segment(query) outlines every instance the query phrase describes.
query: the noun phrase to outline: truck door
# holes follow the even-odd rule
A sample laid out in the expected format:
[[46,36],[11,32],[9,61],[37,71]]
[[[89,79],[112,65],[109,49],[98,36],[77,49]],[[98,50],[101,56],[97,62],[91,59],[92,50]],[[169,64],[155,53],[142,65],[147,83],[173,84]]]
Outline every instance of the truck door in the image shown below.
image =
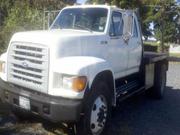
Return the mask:
[[128,67],[127,74],[131,74],[137,72],[139,72],[140,62],[141,64],[142,50],[141,39],[140,34],[139,27],[136,15],[134,14],[132,17],[132,30],[131,37],[128,42],[128,56],[129,54]]
[[112,13],[110,26],[109,31],[109,37],[108,54],[108,60],[111,65],[113,69],[114,73],[116,79],[122,77],[126,75],[127,66],[128,62],[128,50],[127,46],[124,42],[122,37],[123,33],[124,23],[123,17],[121,12],[117,11],[113,11]]

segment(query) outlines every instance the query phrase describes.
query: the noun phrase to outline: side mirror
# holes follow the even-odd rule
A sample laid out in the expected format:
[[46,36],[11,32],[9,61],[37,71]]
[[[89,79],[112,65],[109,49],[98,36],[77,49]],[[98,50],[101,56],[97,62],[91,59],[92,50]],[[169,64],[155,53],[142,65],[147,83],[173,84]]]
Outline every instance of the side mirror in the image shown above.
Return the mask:
[[129,32],[127,32],[122,36],[125,43],[128,44],[128,42],[131,36],[131,33]]

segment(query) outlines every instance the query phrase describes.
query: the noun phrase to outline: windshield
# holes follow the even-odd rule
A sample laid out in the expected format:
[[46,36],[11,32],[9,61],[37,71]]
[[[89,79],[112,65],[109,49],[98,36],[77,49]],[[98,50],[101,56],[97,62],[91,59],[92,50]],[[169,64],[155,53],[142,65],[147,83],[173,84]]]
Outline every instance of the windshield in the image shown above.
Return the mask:
[[52,23],[51,29],[73,29],[84,30],[100,32],[104,32],[106,24],[108,10],[104,8],[69,8],[71,9],[67,9],[63,10],[53,24]]

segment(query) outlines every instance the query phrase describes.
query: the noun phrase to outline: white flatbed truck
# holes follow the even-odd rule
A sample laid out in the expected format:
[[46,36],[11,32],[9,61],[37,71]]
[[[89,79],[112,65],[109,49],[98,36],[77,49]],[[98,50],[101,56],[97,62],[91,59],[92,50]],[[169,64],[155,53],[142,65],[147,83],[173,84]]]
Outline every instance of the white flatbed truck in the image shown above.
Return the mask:
[[114,6],[100,5],[81,5],[67,7],[60,11],[49,30],[24,32],[15,33],[10,42],[6,53],[2,54],[0,58],[0,94],[2,101],[12,105],[12,109],[16,114],[27,113],[31,113],[39,116],[51,121],[56,122],[76,123],[77,130],[77,135],[102,135],[109,120],[111,111],[111,107],[115,107],[118,100],[122,100],[138,92],[147,91],[157,98],[162,98],[166,82],[166,72],[168,69],[168,62],[166,54],[148,52],[144,52],[142,38],[141,29],[138,17],[134,11],[120,9]]

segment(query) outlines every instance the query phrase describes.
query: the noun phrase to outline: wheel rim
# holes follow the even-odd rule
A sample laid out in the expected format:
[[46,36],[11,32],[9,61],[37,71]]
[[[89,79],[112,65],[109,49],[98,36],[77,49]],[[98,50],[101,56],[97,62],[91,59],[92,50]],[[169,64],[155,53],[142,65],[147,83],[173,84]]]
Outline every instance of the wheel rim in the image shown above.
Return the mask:
[[91,114],[90,125],[91,131],[93,135],[100,135],[104,128],[106,122],[107,116],[107,103],[106,98],[102,95],[98,97],[97,97],[93,104]]

